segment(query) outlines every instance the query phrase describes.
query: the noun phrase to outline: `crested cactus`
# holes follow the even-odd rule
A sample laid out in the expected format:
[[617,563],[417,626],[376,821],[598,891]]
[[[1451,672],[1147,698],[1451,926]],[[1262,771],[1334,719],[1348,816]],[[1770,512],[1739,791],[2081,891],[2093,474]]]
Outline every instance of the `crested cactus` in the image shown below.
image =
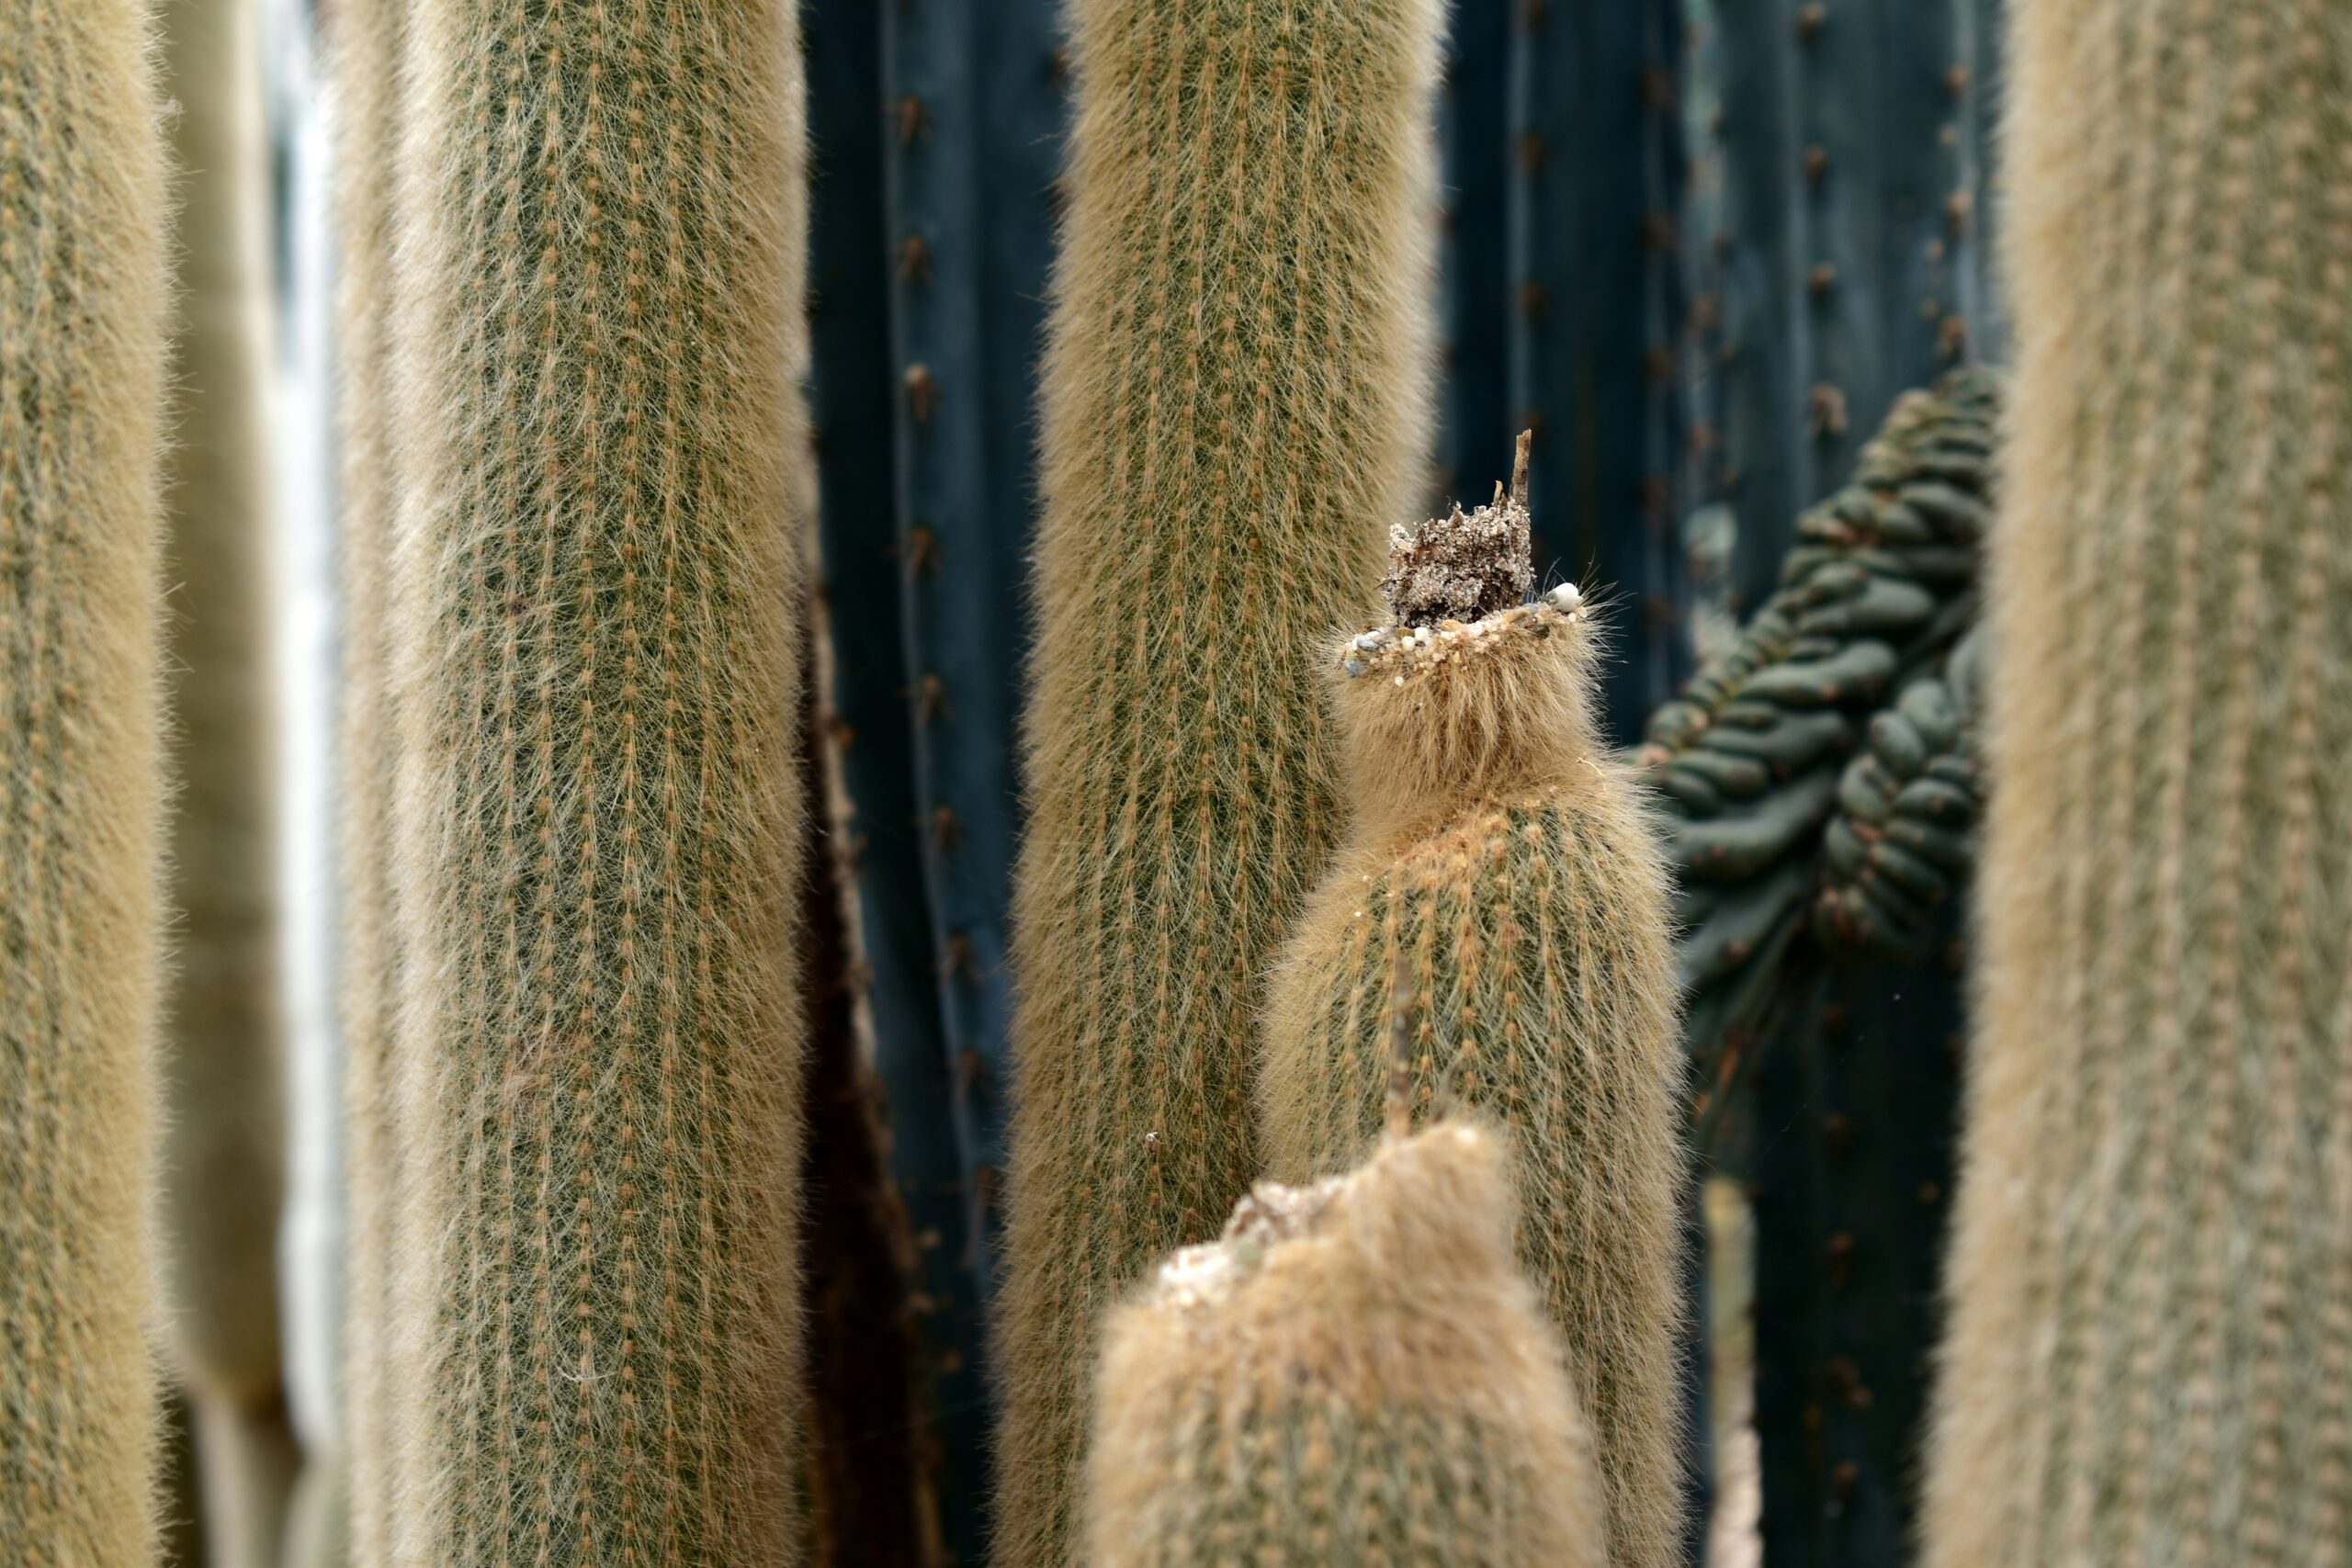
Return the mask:
[[2352,577],[2343,437],[2352,371],[2345,304],[2352,208],[2340,161],[2352,137],[2352,35],[2327,5],[2223,6],[2199,0],[2030,1],[2016,8],[2007,141],[2014,173],[2004,246],[2018,350],[2004,522],[1993,536],[1985,734],[1992,792],[1980,896],[1981,957],[1951,1299],[1927,1508],[1929,1564],[2336,1562],[2352,1552],[2352,1089],[2346,1058],[2352,871],[2342,761],[2352,752]]
[[[1991,518],[1991,451],[2000,389],[1993,376],[1972,368],[1896,401],[1883,429],[1862,450],[1850,482],[1801,516],[1778,590],[1744,628],[1736,644],[1699,670],[1677,698],[1653,714],[1637,760],[1670,813],[1668,851],[1679,876],[1679,972],[1692,997],[1690,1032],[1708,1071],[1701,1086],[1702,1117],[1716,1112],[1782,982],[1782,960],[1803,926],[1815,883],[1810,860],[1838,797],[1842,772],[1867,732],[1861,713],[1940,660],[1973,616],[1980,539]],[[1871,882],[1883,874],[1858,866],[1855,877]]]
[[1814,939],[1834,958],[1916,957],[1939,908],[1953,896],[1974,863],[1971,836],[1983,809],[1983,784],[1974,743],[1982,632],[1973,627],[1953,648],[1941,671],[1920,677],[1871,720],[1865,742],[1839,780],[1835,808],[1823,831],[1823,882],[1813,906]]
[[343,1404],[351,1556],[359,1568],[390,1564],[396,1391],[409,1383],[394,1368],[414,1364],[394,1348],[393,1286],[405,1247],[403,1141],[392,1127],[392,1019],[403,979],[390,905],[393,829],[390,809],[397,738],[391,719],[387,604],[393,503],[389,394],[397,101],[409,0],[353,0],[326,17],[326,43],[341,115],[336,127],[338,263],[336,413],[340,478],[342,691],[339,733],[337,1015],[343,1047],[348,1248],[344,1286]]
[[427,1286],[394,1305],[424,1348],[400,1409],[395,1559],[461,1564],[507,1560],[752,1564],[796,1562],[797,1094],[804,1031],[795,1000],[799,797],[794,740],[802,421],[790,378],[803,362],[801,96],[791,9],[778,0],[525,9],[482,0],[418,0],[412,11],[397,258],[395,434],[402,480],[389,617],[399,741],[393,902],[402,967],[393,1129],[413,1152],[403,1270]]
[[[1293,1183],[1347,1168],[1378,1134],[1388,1069],[1380,1043],[1393,1021],[1409,1032],[1411,1093],[1422,1111],[1466,1100],[1498,1117],[1517,1143],[1524,1257],[1561,1331],[1594,1424],[1614,1563],[1660,1568],[1678,1552],[1679,1452],[1675,1381],[1680,1069],[1666,873],[1645,803],[1633,780],[1607,760],[1594,711],[1595,640],[1575,588],[1564,584],[1532,605],[1516,603],[1528,574],[1523,437],[1520,480],[1492,505],[1396,534],[1390,604],[1400,624],[1353,637],[1334,656],[1334,702],[1351,783],[1351,831],[1308,902],[1271,981],[1260,1089],[1271,1172]],[[1441,604],[1480,618],[1409,622]]]
[[0,1540],[16,1562],[135,1568],[154,1555],[161,1405],[149,1338],[153,1305],[149,1210],[154,1172],[153,1026],[159,996],[161,812],[158,449],[164,392],[167,181],[144,7],[131,0],[16,0],[0,9]]
[[1474,1124],[1451,1122],[1379,1149],[1354,1173],[1298,1189],[1263,1183],[1241,1202],[1220,1240],[1180,1250],[1108,1325],[1088,1495],[1088,1562],[1097,1568],[1203,1568],[1234,1562],[1294,1568],[1333,1563],[1426,1562],[1498,1568],[1600,1568],[1611,1559],[1590,1438],[1556,1332],[1512,1253],[1513,1206],[1507,1140]]
[[283,1030],[277,1004],[276,812],[266,555],[270,535],[262,425],[266,313],[259,53],[248,0],[172,0],[162,11],[166,87],[180,106],[171,123],[177,162],[179,311],[171,354],[177,420],[164,488],[174,797],[170,826],[175,951],[164,998],[166,1305],[179,1372],[192,1386],[211,1561],[222,1568],[276,1568],[298,1457],[283,1384],[277,1257],[286,1159]]
[[1441,8],[1433,0],[1082,0],[1074,9],[1078,106],[1069,219],[1046,368],[1037,677],[1026,723],[1033,814],[1015,891],[1016,1088],[999,1357],[1008,1403],[998,1448],[998,1557],[1011,1568],[1055,1568],[1069,1560],[1088,1391],[1102,1312],[1173,1247],[1208,1235],[1260,1171],[1247,1082],[1261,974],[1338,827],[1336,764],[1308,667],[1316,641],[1355,615],[1354,597],[1375,579],[1385,529],[1408,514],[1420,488],[1431,159],[1428,144]]

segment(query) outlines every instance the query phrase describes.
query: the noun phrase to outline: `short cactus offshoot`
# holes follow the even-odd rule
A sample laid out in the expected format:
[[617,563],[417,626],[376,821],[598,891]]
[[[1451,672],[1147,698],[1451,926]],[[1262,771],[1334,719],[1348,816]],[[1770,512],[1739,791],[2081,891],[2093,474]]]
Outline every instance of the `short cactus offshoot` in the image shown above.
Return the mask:
[[[1271,980],[1259,1094],[1272,1173],[1295,1183],[1350,1168],[1380,1134],[1389,1070],[1383,1043],[1393,1025],[1407,1032],[1408,1094],[1416,1116],[1466,1101],[1498,1120],[1515,1146],[1522,1255],[1562,1334],[1594,1425],[1613,1563],[1657,1568],[1674,1558],[1679,1522],[1676,1353],[1680,1066],[1666,872],[1642,792],[1602,751],[1593,714],[1594,636],[1578,590],[1566,584],[1526,604],[1524,465],[1509,495],[1397,535],[1389,588],[1398,623],[1351,637],[1332,655],[1332,697],[1348,765],[1350,835],[1305,910]],[[1414,625],[1410,614],[1498,606],[1476,618]]]
[[1512,1253],[1513,1203],[1507,1142],[1485,1128],[1452,1122],[1384,1146],[1353,1173],[1294,1189],[1265,1182],[1242,1201],[1219,1241],[1181,1250],[1107,1327],[1089,1479],[1086,1561],[1095,1568],[1202,1568],[1238,1562],[1270,1568],[1423,1562],[1499,1568],[1600,1568],[1610,1560],[1589,1435],[1554,1328]]

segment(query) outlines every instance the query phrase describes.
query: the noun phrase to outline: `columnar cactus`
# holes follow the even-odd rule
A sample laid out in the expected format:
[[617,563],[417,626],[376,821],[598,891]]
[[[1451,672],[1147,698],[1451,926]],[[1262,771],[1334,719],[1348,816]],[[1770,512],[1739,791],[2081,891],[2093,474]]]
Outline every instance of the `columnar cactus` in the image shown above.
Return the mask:
[[2001,524],[1993,538],[1985,732],[1991,795],[1981,894],[1981,970],[1948,1343],[1928,1506],[1930,1564],[2333,1562],[2352,1552],[2352,1076],[2346,1070],[2352,854],[2343,761],[2352,751],[2352,579],[2345,433],[2352,388],[2352,188],[2341,176],[2352,132],[2352,35],[2328,5],[2220,6],[2206,0],[2029,0],[2015,11],[2007,262],[2019,354]]
[[166,181],[145,8],[134,0],[17,0],[0,8],[0,1540],[17,1562],[133,1568],[153,1560],[160,1408],[148,1335],[153,1322],[153,1033],[159,983],[161,808],[158,448],[164,383]]
[[526,8],[484,0],[416,0],[409,53],[394,345],[401,502],[391,562],[390,632],[400,743],[393,897],[402,975],[396,1069],[394,1129],[415,1160],[400,1269],[431,1281],[414,1399],[401,1404],[398,1561],[794,1562],[797,1325],[795,1244],[803,1024],[795,1000],[799,797],[794,734],[802,423],[791,376],[803,364],[801,98],[792,9],[779,0]]
[[172,352],[175,423],[164,491],[174,796],[171,832],[175,948],[166,991],[164,1179],[168,1303],[175,1359],[193,1390],[211,1560],[224,1568],[278,1563],[280,1533],[299,1458],[288,1417],[281,1364],[277,1255],[286,1161],[283,1032],[278,1009],[267,478],[261,423],[267,300],[259,54],[249,0],[173,0],[162,12],[167,89],[176,100],[178,317]]
[[1468,1100],[1501,1119],[1516,1142],[1524,1256],[1567,1343],[1570,1370],[1593,1415],[1613,1562],[1659,1568],[1678,1551],[1679,1448],[1675,1365],[1681,1065],[1666,869],[1639,786],[1605,755],[1595,713],[1595,637],[1572,585],[1521,604],[1529,574],[1522,483],[1492,505],[1398,534],[1387,594],[1397,624],[1354,637],[1331,659],[1335,706],[1347,757],[1352,823],[1349,838],[1309,900],[1271,981],[1261,1091],[1271,1172],[1293,1183],[1348,1168],[1378,1134],[1388,1067],[1382,1043],[1394,1021],[1409,1031],[1411,1093],[1422,1112]]
[[1098,1568],[1202,1568],[1236,1562],[1290,1568],[1337,1563],[1426,1562],[1498,1568],[1596,1568],[1611,1560],[1590,1439],[1556,1333],[1512,1253],[1513,1200],[1506,1139],[1457,1121],[1383,1147],[1356,1172],[1297,1189],[1264,1183],[1242,1201],[1219,1241],[1182,1249],[1108,1326],[1089,1476],[1087,1562]]
[[999,1357],[1008,1401],[998,1451],[1000,1561],[1017,1568],[1069,1562],[1081,1438],[1101,1313],[1172,1247],[1210,1234],[1260,1170],[1247,1083],[1260,976],[1338,828],[1336,763],[1309,670],[1312,648],[1357,612],[1388,525],[1408,516],[1422,484],[1432,177],[1429,127],[1442,8],[1432,0],[1082,0],[1074,8],[1078,107],[1069,220],[1047,358],[1037,677],[1026,724],[1033,813],[1016,889],[1016,1091]]
[[395,1236],[403,1212],[402,1139],[393,1132],[390,1071],[394,1006],[403,982],[389,902],[393,828],[390,810],[397,739],[391,717],[386,606],[394,491],[390,449],[391,255],[398,91],[409,0],[350,0],[327,17],[326,40],[341,117],[336,127],[339,280],[337,338],[343,650],[340,730],[338,1007],[346,1100],[345,1201],[349,1220],[343,1390],[352,1557],[358,1568],[382,1568],[390,1562],[394,1441],[393,1394],[401,1381],[390,1340],[396,1260],[407,1254]]

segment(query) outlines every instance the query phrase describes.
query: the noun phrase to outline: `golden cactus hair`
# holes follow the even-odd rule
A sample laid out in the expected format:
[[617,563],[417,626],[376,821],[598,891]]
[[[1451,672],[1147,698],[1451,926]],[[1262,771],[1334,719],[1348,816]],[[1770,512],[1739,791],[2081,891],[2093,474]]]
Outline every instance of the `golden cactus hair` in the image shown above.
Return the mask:
[[393,1126],[392,1057],[395,1004],[403,982],[390,901],[394,830],[390,805],[398,735],[392,716],[387,602],[394,503],[390,399],[398,112],[409,0],[345,0],[325,15],[325,42],[337,105],[335,220],[338,243],[336,424],[340,466],[342,661],[339,758],[337,1012],[344,1055],[345,1207],[348,1239],[344,1289],[343,1424],[350,1552],[358,1568],[390,1564],[399,1357],[393,1349],[395,1262],[408,1252],[396,1235],[404,1209],[402,1144]]
[[1450,607],[1485,615],[1413,626],[1408,615],[1435,609],[1391,573],[1394,624],[1349,637],[1327,656],[1350,789],[1350,833],[1306,905],[1270,980],[1258,1087],[1271,1173],[1294,1184],[1349,1168],[1380,1135],[1390,1067],[1382,1043],[1393,1028],[1407,1032],[1410,1101],[1420,1117],[1465,1101],[1493,1117],[1515,1145],[1522,1259],[1542,1289],[1593,1423],[1612,1555],[1623,1568],[1663,1568],[1679,1550],[1680,1496],[1675,1336],[1679,1315],[1680,1053],[1668,877],[1648,804],[1628,769],[1600,750],[1593,711],[1591,612],[1573,584],[1521,604],[1510,585],[1527,581],[1524,474],[1491,505],[1397,535],[1397,562],[1454,547],[1484,585]]
[[0,1542],[17,1562],[138,1568],[156,1552],[161,1412],[152,1328],[162,818],[159,465],[167,318],[167,180],[146,8],[133,0],[17,0],[0,8]]
[[1929,1568],[2079,1562],[2344,1562],[2352,1552],[2352,867],[2343,761],[2352,754],[2352,531],[2346,443],[2351,389],[2352,23],[2319,0],[2249,6],[2195,0],[2030,0],[2012,8],[2006,255],[2018,348],[1989,568],[1984,734],[1990,792],[1977,915],[1979,960],[1950,1297],[1924,1512]]
[[1290,1568],[1333,1563],[1430,1562],[1495,1568],[1601,1568],[1610,1559],[1590,1440],[1556,1333],[1513,1254],[1513,1204],[1507,1143],[1490,1131],[1455,1121],[1381,1147],[1355,1172],[1295,1190],[1266,1182],[1242,1201],[1219,1241],[1182,1250],[1111,1319],[1105,1337],[1087,1499],[1087,1562],[1095,1568],[1203,1568],[1232,1562]]
[[800,794],[796,750],[800,506],[792,469],[810,450],[792,376],[803,360],[804,126],[794,11],[785,0],[667,0],[663,5],[515,7],[500,0],[414,0],[409,11],[396,209],[393,457],[401,476],[388,610],[398,752],[392,900],[401,979],[390,1086],[403,1156],[403,1270],[431,1282],[431,1299],[393,1290],[394,1350],[413,1336],[423,1358],[396,1371],[417,1388],[395,1402],[394,1560],[458,1564],[532,1560],[754,1565],[798,1562],[799,1303],[796,1246],[804,1022],[797,1001]]
[[996,1344],[1007,1405],[997,1440],[997,1561],[1010,1568],[1057,1568],[1070,1561],[1087,1401],[1102,1313],[1174,1246],[1208,1236],[1260,1170],[1246,1083],[1261,972],[1337,829],[1335,758],[1306,661],[1317,640],[1357,615],[1388,525],[1406,517],[1422,481],[1434,187],[1430,125],[1442,9],[1436,0],[1077,0],[1071,10],[1078,110],[1046,369],[1037,666],[1023,732],[1032,813],[1016,879],[1014,1074],[1003,1289]]

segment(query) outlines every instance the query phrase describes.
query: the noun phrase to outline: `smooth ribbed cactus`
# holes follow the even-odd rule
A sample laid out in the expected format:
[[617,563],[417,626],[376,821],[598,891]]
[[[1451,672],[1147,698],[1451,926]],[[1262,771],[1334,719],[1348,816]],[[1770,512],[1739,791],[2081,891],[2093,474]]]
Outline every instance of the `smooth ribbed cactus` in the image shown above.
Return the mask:
[[[820,482],[820,592],[831,653],[824,724],[836,782],[834,839],[851,911],[852,964],[872,1042],[870,1068],[884,1098],[888,1164],[915,1252],[909,1284],[919,1366],[917,1438],[930,1485],[945,1510],[942,1528],[960,1562],[983,1561],[988,1412],[980,1279],[985,1259],[973,1241],[978,1159],[970,1150],[967,1079],[953,1060],[942,987],[973,986],[973,976],[943,976],[918,805],[916,749],[905,640],[907,559],[895,527],[876,516],[879,477],[897,471],[894,412],[902,380],[891,371],[892,280],[876,263],[886,248],[886,141],[896,129],[876,113],[874,85],[882,69],[882,30],[915,14],[862,0],[814,0],[802,7],[810,129],[818,174],[812,183],[809,239],[810,410]],[[1000,756],[1009,748],[1009,707],[992,736]],[[999,906],[1009,900],[1009,878],[998,879]]]
[[166,89],[175,99],[178,316],[172,351],[175,423],[164,491],[174,807],[170,827],[174,953],[165,994],[164,1190],[171,1345],[193,1392],[210,1560],[220,1568],[274,1568],[300,1454],[288,1421],[281,1364],[277,1250],[286,1168],[284,1063],[277,952],[276,759],[273,747],[267,478],[262,421],[268,315],[260,59],[250,0],[173,0],[162,9]]
[[401,1270],[431,1282],[422,1363],[402,1365],[398,1561],[786,1564],[800,1557],[794,1502],[798,1327],[795,1238],[804,1028],[797,1003],[796,671],[804,427],[791,378],[803,363],[801,94],[792,10],[779,0],[514,8],[500,0],[416,0],[406,77],[394,344],[400,510],[391,563],[390,638],[400,743],[393,901],[402,962],[394,1126],[415,1168]]
[[1261,973],[1339,828],[1336,761],[1310,670],[1314,648],[1351,617],[1375,577],[1386,528],[1410,515],[1422,484],[1433,163],[1430,130],[1441,7],[1432,0],[1082,0],[1074,9],[1078,111],[1067,228],[1046,369],[1039,642],[1026,736],[1033,812],[1016,889],[1016,1091],[998,1359],[1008,1402],[998,1446],[998,1558],[1010,1568],[1054,1568],[1069,1560],[1091,1363],[1102,1311],[1172,1247],[1210,1235],[1260,1170],[1248,1083]]
[[0,1541],[13,1562],[138,1568],[154,1554],[161,1409],[149,1339],[155,1303],[150,1215],[155,1175],[153,1031],[159,997],[161,815],[159,443],[165,381],[167,188],[145,8],[132,0],[14,0],[0,8]]
[[[954,1105],[966,1167],[967,1258],[983,1307],[1001,1277],[997,1257],[1006,1148],[1013,999],[1008,958],[1020,806],[1016,727],[1027,655],[1026,570],[1039,512],[1038,376],[1070,99],[1062,39],[1067,0],[989,0],[989,5],[929,4],[865,7],[881,30],[882,82],[888,110],[883,150],[894,408],[896,533],[869,528],[869,547],[890,548],[900,581],[906,674],[893,696],[913,743],[917,845],[931,906],[932,974],[951,1063]],[[986,1529],[986,1486],[971,1477],[955,1488],[953,1529],[968,1552]],[[986,1414],[978,1401],[947,1418],[951,1441],[977,1434]],[[971,1310],[952,1298],[942,1311]]]
[[[1685,403],[1675,358],[1688,322],[1677,238],[1684,159],[1679,106],[1683,33],[1679,0],[1611,0],[1600,5],[1514,4],[1510,8],[1508,155],[1511,160],[1504,235],[1480,235],[1476,243],[1508,249],[1511,307],[1508,372],[1512,428],[1530,427],[1555,479],[1533,501],[1538,577],[1593,575],[1632,601],[1618,627],[1619,655],[1602,671],[1604,727],[1626,741],[1687,669],[1687,640],[1680,622],[1683,569],[1673,545],[1677,483],[1682,469]],[[1499,430],[1465,477],[1490,471],[1503,457]]]
[[345,1196],[349,1230],[342,1386],[353,1562],[360,1568],[389,1568],[393,1476],[395,1390],[413,1383],[394,1371],[392,1292],[402,1246],[404,1140],[392,1130],[391,1057],[394,1010],[401,985],[398,934],[390,918],[391,796],[397,739],[392,723],[386,604],[394,494],[390,431],[393,216],[398,91],[409,0],[349,0],[325,18],[325,42],[336,96],[337,371],[342,642],[339,730],[337,1013],[343,1045]]
[[1510,248],[1494,241],[1505,230],[1510,185],[1510,92],[1513,10],[1510,0],[1459,0],[1449,7],[1442,94],[1437,120],[1442,176],[1439,253],[1442,380],[1434,484],[1426,504],[1442,508],[1459,491],[1464,477],[1485,474],[1509,446],[1508,372],[1511,327]]
[[2352,32],[2330,5],[2227,6],[2206,0],[2024,0],[2013,28],[2006,266],[2019,350],[2001,525],[1993,536],[1986,711],[1990,795],[1963,1177],[1928,1510],[1928,1562],[1944,1568],[2053,1562],[2330,1563],[2352,1555],[2352,854],[2343,764],[2352,748],[2352,525],[2344,435],[2352,373],[2346,298],[2352,276]]
[[1094,1568],[1202,1568],[1230,1563],[1308,1568],[1330,1564],[1425,1563],[1482,1568],[1599,1568],[1611,1560],[1590,1437],[1556,1332],[1512,1252],[1514,1206],[1507,1140],[1483,1128],[1455,1121],[1383,1147],[1352,1174],[1295,1189],[1263,1183],[1241,1202],[1218,1242],[1182,1249],[1107,1327],[1087,1502],[1087,1562]]
[[[1642,791],[1602,749],[1594,707],[1595,638],[1573,587],[1560,587],[1534,604],[1498,609],[1480,620],[1393,626],[1352,638],[1333,659],[1334,701],[1348,759],[1353,820],[1350,837],[1307,904],[1271,981],[1261,1088],[1270,1170],[1292,1182],[1347,1168],[1381,1128],[1388,1064],[1381,1043],[1401,1008],[1418,1112],[1470,1101],[1501,1119],[1517,1143],[1524,1256],[1567,1343],[1570,1368],[1594,1418],[1614,1563],[1661,1568],[1678,1553],[1679,1450],[1675,1353],[1681,1069],[1666,869]],[[1430,534],[1481,535],[1515,525],[1520,560],[1497,564],[1493,582],[1524,571],[1526,514],[1521,492],[1398,538],[1398,564],[1428,553]]]

